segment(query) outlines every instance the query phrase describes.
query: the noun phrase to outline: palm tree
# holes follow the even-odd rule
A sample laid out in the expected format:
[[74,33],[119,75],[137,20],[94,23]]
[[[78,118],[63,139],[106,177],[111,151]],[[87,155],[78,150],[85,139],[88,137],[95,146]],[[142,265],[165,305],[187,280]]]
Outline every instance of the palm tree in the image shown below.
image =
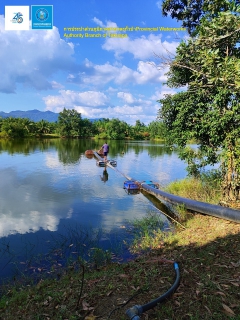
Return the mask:
[[40,135],[45,134],[50,132],[50,128],[49,123],[48,121],[42,119],[41,121],[37,122],[37,131]]

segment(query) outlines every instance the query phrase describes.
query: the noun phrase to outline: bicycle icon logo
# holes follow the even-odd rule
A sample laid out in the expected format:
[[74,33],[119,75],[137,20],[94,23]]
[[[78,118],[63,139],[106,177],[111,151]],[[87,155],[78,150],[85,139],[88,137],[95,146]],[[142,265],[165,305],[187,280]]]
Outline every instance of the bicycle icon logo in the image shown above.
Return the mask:
[[22,23],[23,21],[23,17],[22,19],[23,14],[20,12],[18,12],[18,14],[17,12],[13,18],[13,21],[18,23]]

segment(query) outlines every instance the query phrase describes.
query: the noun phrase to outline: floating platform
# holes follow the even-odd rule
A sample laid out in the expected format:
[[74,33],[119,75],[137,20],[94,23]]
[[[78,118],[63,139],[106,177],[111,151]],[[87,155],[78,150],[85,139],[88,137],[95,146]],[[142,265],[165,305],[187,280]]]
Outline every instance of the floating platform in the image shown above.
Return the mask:
[[123,188],[127,190],[140,190],[140,186],[139,185],[136,181],[132,180],[128,181],[125,181],[124,184]]
[[145,180],[147,181],[143,181],[142,180],[141,185],[144,184],[145,184],[153,188],[158,189],[159,189],[160,184],[159,186],[159,184],[154,182],[150,180]]
[[118,166],[117,165],[117,161],[115,160],[108,160],[107,162],[110,164],[114,167]]
[[115,160],[108,160],[106,161],[102,160],[98,160],[96,163],[98,166],[103,167],[107,165],[108,164],[109,164],[114,167],[118,166],[117,165],[117,161]]
[[136,181],[132,180],[127,180],[129,181],[125,181],[124,184],[123,188],[124,188],[128,195],[135,195],[140,193],[140,186]]

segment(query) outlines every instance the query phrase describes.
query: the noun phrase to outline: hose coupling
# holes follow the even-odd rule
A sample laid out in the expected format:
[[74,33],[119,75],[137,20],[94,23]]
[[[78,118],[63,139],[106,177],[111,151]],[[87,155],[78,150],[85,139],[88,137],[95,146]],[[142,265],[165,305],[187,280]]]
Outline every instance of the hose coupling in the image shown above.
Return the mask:
[[129,320],[140,320],[140,317],[138,316],[142,315],[143,311],[142,313],[142,307],[140,305],[136,305],[132,307],[126,311],[126,315],[131,319]]

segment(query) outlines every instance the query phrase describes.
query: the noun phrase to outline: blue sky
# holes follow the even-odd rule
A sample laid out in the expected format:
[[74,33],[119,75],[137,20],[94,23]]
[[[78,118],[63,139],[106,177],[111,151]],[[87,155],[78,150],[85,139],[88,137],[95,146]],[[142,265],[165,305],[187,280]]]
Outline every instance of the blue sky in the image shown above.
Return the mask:
[[[35,110],[59,112],[64,108],[75,109],[85,118],[117,118],[131,124],[138,120],[147,124],[155,119],[160,105],[156,101],[161,98],[167,93],[174,93],[174,90],[165,86],[167,69],[158,69],[159,61],[156,56],[167,55],[169,51],[174,54],[177,46],[188,34],[182,31],[110,31],[105,39],[103,35],[107,32],[73,32],[63,29],[72,27],[107,28],[155,28],[159,27],[172,28],[177,28],[181,27],[180,23],[170,18],[161,17],[161,1],[145,0],[82,0],[34,1],[14,0],[0,2],[0,111],[9,112],[15,110]],[[43,5],[53,5],[53,30],[26,30],[19,31],[5,30],[5,6],[10,6]],[[83,38],[64,37],[65,33],[83,33]],[[94,34],[101,34],[101,37],[85,37],[85,33]],[[108,35],[115,34],[114,38]],[[119,34],[124,35],[120,39]]]

